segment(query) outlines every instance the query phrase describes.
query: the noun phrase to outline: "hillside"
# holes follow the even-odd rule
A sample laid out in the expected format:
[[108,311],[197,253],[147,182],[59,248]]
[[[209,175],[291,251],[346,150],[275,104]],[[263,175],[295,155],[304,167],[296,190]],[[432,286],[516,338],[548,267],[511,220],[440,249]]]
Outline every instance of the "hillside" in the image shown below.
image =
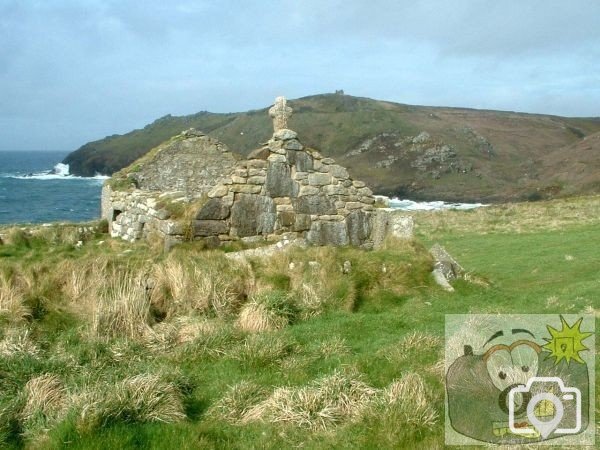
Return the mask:
[[[424,199],[500,201],[544,198],[582,193],[597,192],[600,181],[600,171],[591,169],[600,163],[596,133],[600,132],[600,118],[571,118],[543,115],[454,108],[412,106],[339,94],[324,94],[288,101],[295,110],[289,126],[297,131],[305,144],[318,149],[348,168],[352,176],[365,180],[378,193]],[[64,162],[70,164],[72,174],[88,176],[98,173],[111,174],[130,163],[160,143],[188,128],[193,127],[221,140],[233,151],[245,155],[270,138],[272,127],[265,109],[239,113],[219,114],[204,112],[182,117],[166,116],[141,129],[88,143],[66,157]],[[582,166],[586,173],[585,178],[578,175]]]

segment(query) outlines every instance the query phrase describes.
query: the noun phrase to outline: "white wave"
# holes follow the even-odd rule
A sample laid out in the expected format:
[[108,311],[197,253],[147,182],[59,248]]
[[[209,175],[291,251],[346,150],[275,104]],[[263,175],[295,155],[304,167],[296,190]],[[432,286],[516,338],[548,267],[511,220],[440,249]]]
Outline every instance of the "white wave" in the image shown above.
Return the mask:
[[52,170],[48,171],[25,174],[3,174],[0,176],[7,178],[34,180],[105,180],[111,177],[98,174],[92,177],[85,177],[70,175],[70,169],[68,164],[57,163]]
[[70,174],[70,168],[69,164],[57,163],[59,164],[56,164],[51,172],[52,173],[58,175],[65,176],[69,176]]
[[468,210],[486,206],[485,204],[479,203],[454,203],[441,201],[419,202],[406,199],[391,198],[384,196],[375,196],[385,202],[390,208],[411,211],[419,211],[452,209],[459,210]]

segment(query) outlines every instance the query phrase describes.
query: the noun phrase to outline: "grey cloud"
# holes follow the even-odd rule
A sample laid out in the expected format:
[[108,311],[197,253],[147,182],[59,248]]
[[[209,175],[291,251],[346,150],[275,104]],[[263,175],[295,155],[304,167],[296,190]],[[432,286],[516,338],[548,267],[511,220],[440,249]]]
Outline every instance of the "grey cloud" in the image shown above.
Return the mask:
[[[600,11],[599,1],[515,0],[511,1],[287,0],[160,1],[94,0],[0,0],[0,148],[32,148],[38,141],[40,147],[73,149],[88,140],[139,127],[165,113],[184,114],[204,109],[220,112],[265,107],[277,93],[295,97],[343,88],[349,93],[410,103],[495,108],[577,115],[599,115],[600,29],[596,24]],[[26,143],[18,137],[38,129]]]

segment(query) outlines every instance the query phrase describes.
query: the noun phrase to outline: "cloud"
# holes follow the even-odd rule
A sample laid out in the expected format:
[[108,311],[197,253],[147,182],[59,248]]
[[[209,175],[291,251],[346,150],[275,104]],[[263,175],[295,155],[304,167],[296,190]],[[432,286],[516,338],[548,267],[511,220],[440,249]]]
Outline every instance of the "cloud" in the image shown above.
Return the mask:
[[[139,127],[166,113],[185,114],[207,109],[216,112],[237,111],[266,106],[277,93],[295,97],[344,88],[348,93],[409,103],[507,109],[575,115],[599,115],[600,55],[600,3],[591,1],[484,1],[296,0],[149,1],[105,0],[3,0],[0,9],[0,149],[39,147],[73,149],[89,140]],[[26,144],[18,137],[31,134]]]

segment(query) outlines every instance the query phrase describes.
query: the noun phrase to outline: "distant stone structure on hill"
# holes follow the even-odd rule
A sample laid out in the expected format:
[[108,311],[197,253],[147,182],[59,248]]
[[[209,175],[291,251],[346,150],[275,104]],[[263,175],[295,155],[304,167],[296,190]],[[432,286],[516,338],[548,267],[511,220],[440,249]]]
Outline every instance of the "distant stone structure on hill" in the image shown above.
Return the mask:
[[102,200],[102,216],[108,220],[111,235],[132,241],[157,234],[166,244],[191,239],[204,239],[210,247],[234,240],[272,240],[302,238],[312,245],[354,246],[368,248],[379,245],[388,231],[401,229],[386,211],[377,212],[372,192],[363,182],[351,179],[346,169],[312,149],[305,148],[294,131],[287,128],[287,122],[292,113],[284,97],[278,97],[269,114],[273,120],[274,134],[266,144],[250,153],[247,159],[237,161],[223,144],[194,130],[188,130],[146,155],[105,184]]

